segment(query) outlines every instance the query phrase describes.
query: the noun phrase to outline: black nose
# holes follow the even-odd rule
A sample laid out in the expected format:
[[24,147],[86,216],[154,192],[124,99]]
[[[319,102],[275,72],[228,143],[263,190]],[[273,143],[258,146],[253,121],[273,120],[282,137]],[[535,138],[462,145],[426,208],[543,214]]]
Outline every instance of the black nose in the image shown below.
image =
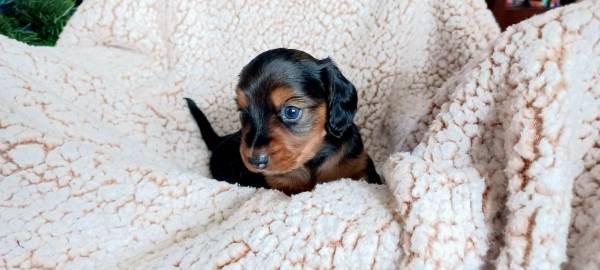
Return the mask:
[[267,164],[269,159],[267,155],[263,153],[264,154],[256,154],[252,156],[248,159],[251,164],[260,169],[261,169],[265,168]]

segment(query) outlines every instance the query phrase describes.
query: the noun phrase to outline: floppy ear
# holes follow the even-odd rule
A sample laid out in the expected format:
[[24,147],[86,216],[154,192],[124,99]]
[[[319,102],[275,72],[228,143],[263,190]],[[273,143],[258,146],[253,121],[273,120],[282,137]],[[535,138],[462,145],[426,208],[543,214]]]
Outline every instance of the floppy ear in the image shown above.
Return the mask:
[[321,60],[321,78],[326,92],[328,109],[327,129],[330,134],[338,138],[342,137],[346,130],[352,126],[354,117],[357,109],[357,93],[355,88],[351,82],[346,79],[336,65],[329,57],[325,59]]

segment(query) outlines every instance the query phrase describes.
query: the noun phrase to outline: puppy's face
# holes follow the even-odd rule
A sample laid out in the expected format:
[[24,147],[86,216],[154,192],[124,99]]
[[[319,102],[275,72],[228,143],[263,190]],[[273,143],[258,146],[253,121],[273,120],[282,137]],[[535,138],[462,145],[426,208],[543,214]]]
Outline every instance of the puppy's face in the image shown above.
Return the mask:
[[242,70],[236,93],[236,100],[239,109],[242,126],[242,141],[240,147],[240,152],[243,162],[250,171],[271,175],[286,173],[298,168],[314,157],[321,147],[327,134],[340,139],[351,125],[356,109],[356,90],[343,76],[330,59],[318,60],[301,51],[286,49],[275,49],[261,54],[254,59]]

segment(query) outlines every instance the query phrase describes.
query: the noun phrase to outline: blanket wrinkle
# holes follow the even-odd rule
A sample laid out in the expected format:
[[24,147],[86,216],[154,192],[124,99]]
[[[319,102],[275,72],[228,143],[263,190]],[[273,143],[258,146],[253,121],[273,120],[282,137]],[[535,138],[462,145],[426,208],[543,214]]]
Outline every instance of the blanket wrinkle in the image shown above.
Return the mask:
[[[600,269],[600,251],[600,93],[600,0],[588,0],[544,13],[507,29],[502,35],[484,1],[423,0],[419,1],[225,1],[85,0],[65,28],[55,48],[31,47],[0,35],[0,268],[105,269],[240,269],[305,268],[334,269],[526,269]],[[314,190],[289,197],[279,192],[238,186],[213,180],[208,173],[209,152],[181,98],[193,97],[221,135],[239,128],[232,91],[240,68],[258,53],[276,47],[296,47],[320,58],[331,56],[359,90],[359,107],[356,119],[368,150],[387,184],[375,185],[345,179],[319,185]]]
[[[435,245],[441,246],[438,250],[447,254],[456,245],[463,245],[472,239],[480,252],[487,252],[486,257],[494,268],[504,269],[537,268],[545,269],[557,267],[567,260],[567,253],[572,257],[567,267],[577,269],[584,266],[579,261],[584,260],[587,268],[595,264],[589,254],[582,255],[569,252],[566,237],[576,237],[577,233],[569,233],[569,227],[572,196],[570,192],[573,183],[582,173],[586,157],[595,152],[594,143],[598,138],[598,130],[594,128],[600,105],[596,91],[599,63],[595,54],[589,62],[590,53],[597,53],[593,46],[598,42],[598,19],[588,15],[599,11],[597,1],[588,1],[583,4],[553,11],[509,29],[494,44],[493,50],[467,74],[460,74],[460,83],[448,82],[455,92],[440,90],[451,94],[429,127],[421,143],[410,153],[395,154],[388,162],[386,172],[389,178],[402,180],[389,184],[403,205],[402,216],[407,221],[403,237],[406,248],[412,252],[404,264],[410,267],[433,267],[438,263]],[[441,206],[447,201],[454,205],[453,194],[474,191],[476,197],[470,199],[472,213]],[[432,234],[440,222],[461,225],[453,228],[455,232],[449,238],[440,233]],[[482,214],[480,208],[485,216],[485,227],[479,219],[470,219],[468,223],[456,222],[466,215],[472,217]],[[452,268],[464,265],[465,261],[445,260]],[[452,177],[453,169],[460,169],[461,177]],[[485,191],[480,195],[477,188],[485,184]],[[415,242],[427,242],[427,246],[414,246]],[[457,249],[460,257],[469,248]],[[574,12],[582,17],[574,20]],[[464,190],[464,184],[472,187]]]

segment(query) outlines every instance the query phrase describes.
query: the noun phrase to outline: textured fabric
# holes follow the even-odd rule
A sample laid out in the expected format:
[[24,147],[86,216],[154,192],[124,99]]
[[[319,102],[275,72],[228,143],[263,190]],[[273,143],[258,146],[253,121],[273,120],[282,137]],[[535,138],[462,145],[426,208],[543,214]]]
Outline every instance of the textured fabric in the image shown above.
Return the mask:
[[[198,268],[267,269],[274,268],[407,269],[477,269],[485,265],[500,268],[558,268],[566,260],[571,268],[600,268],[600,196],[600,137],[599,2],[594,0],[549,12],[508,30],[498,38],[498,28],[483,1],[446,1],[438,0],[400,1],[220,1],[86,0],[70,21],[55,48],[31,47],[0,36],[0,268]],[[221,135],[239,128],[233,100],[233,87],[241,67],[261,51],[278,47],[298,48],[320,58],[331,56],[359,91],[359,111],[356,119],[368,149],[388,185],[342,180],[316,186],[315,190],[289,197],[277,191],[246,188],[211,180],[207,164],[209,154],[182,98],[194,97]]]
[[390,188],[397,199],[403,223],[400,242],[404,251],[403,264],[415,269],[427,269],[439,266],[453,269],[478,265],[483,257],[493,269],[557,269],[570,255],[569,269],[600,269],[600,188],[600,1],[585,1],[580,4],[552,11],[508,29],[480,59],[469,63],[461,73],[442,87],[430,109],[433,121],[424,120],[425,135],[411,153],[398,153],[391,156],[384,171]]

